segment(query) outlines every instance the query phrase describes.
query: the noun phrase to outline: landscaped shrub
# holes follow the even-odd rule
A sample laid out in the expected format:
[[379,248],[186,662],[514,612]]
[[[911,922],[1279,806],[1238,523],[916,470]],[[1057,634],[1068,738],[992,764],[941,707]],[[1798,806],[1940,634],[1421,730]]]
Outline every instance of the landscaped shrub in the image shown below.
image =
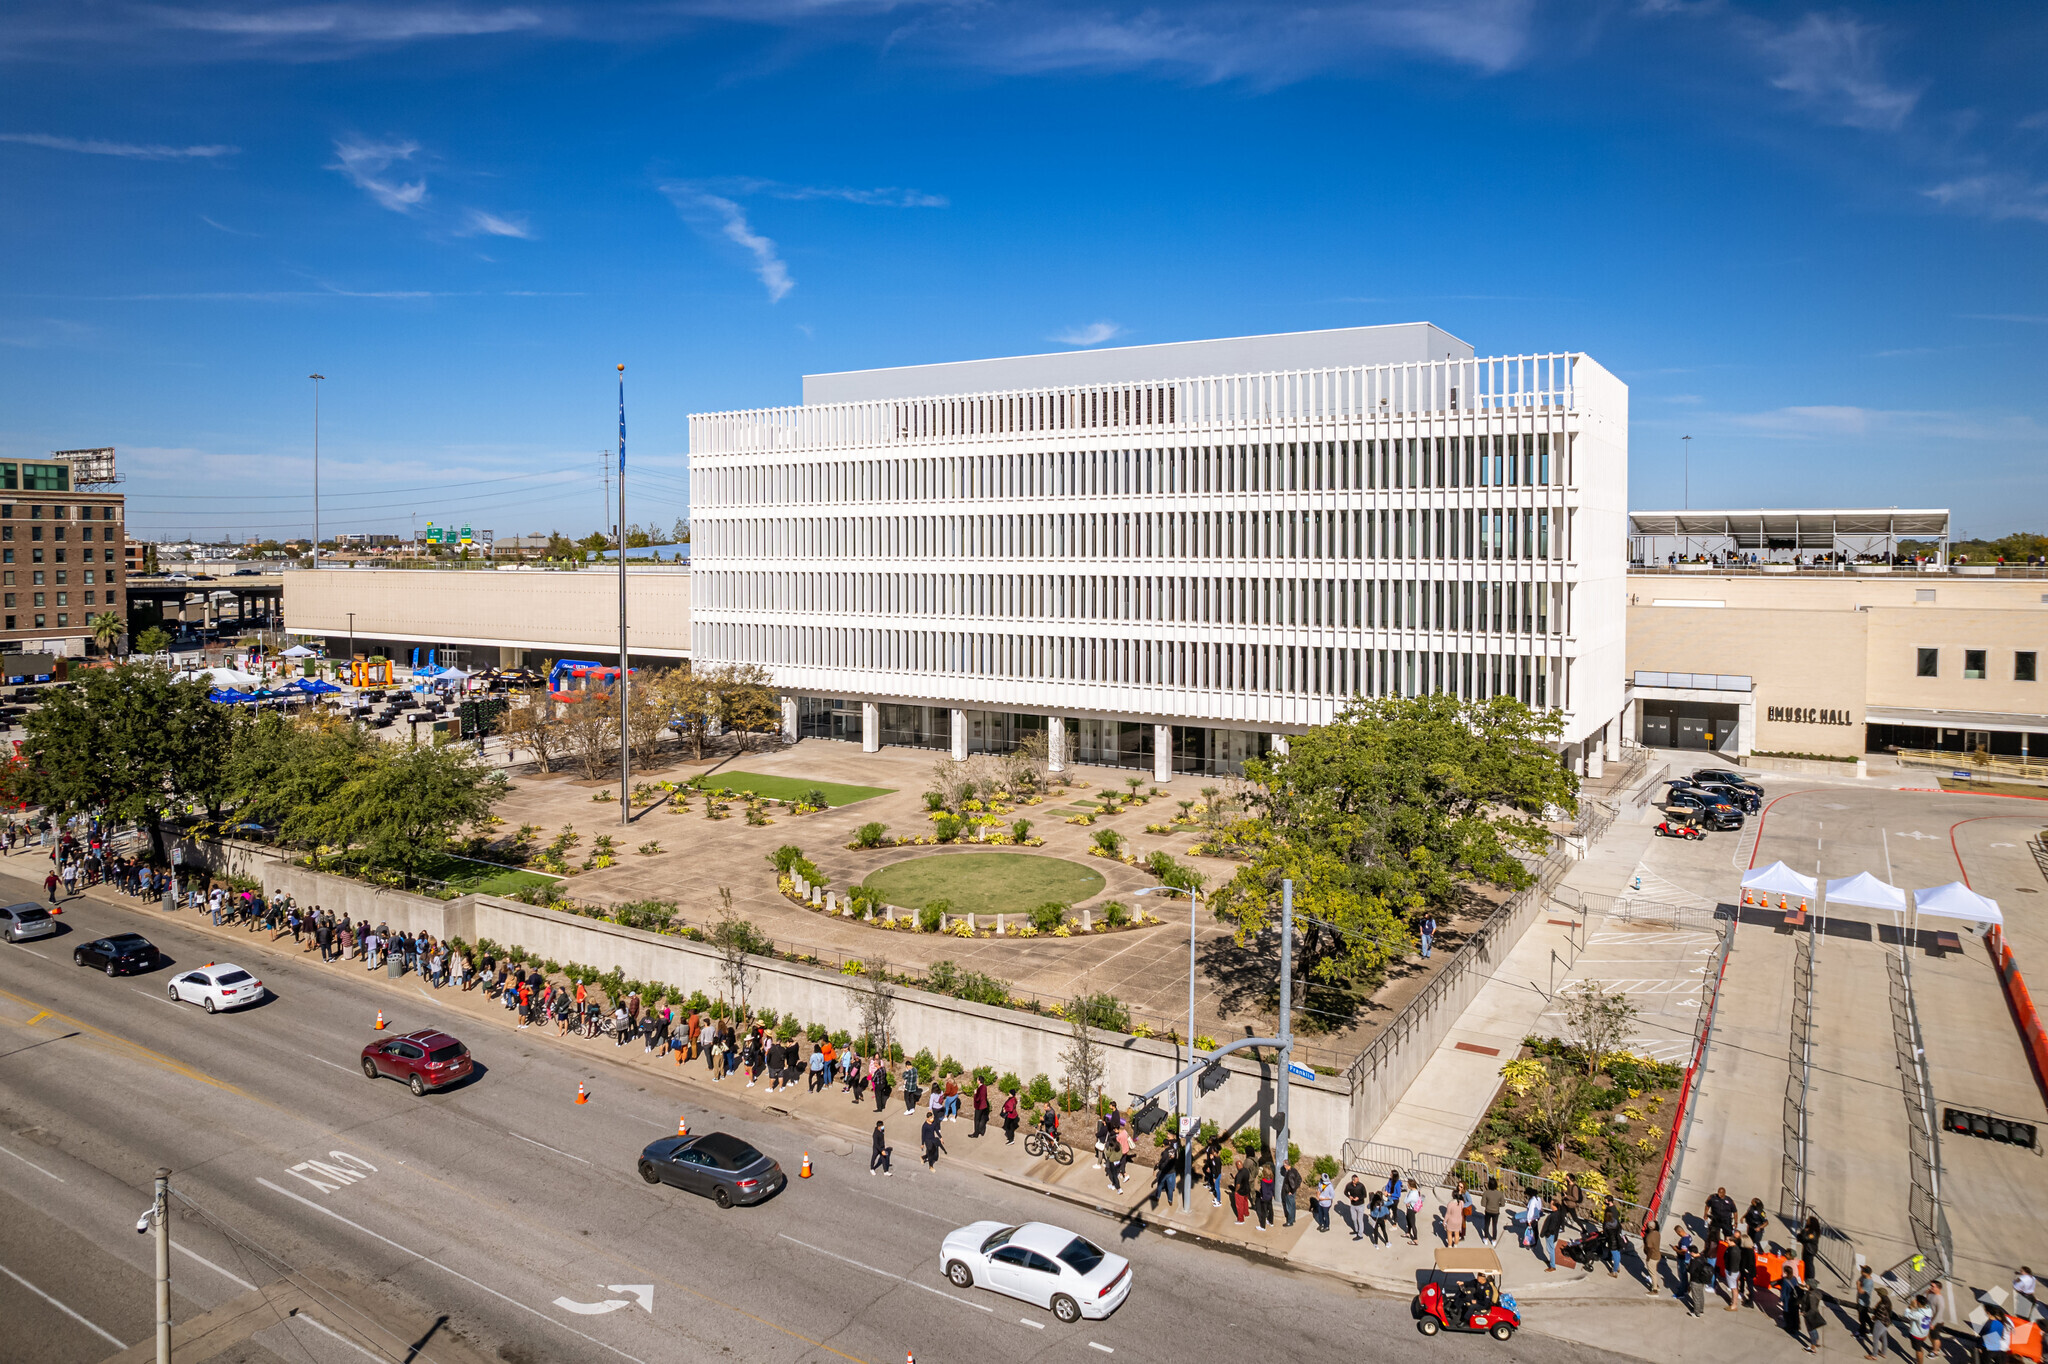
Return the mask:
[[1024,1088],[1023,1083],[1014,1072],[1005,1072],[995,1084],[999,1091],[1006,1094],[1015,1094]]
[[1112,829],[1103,829],[1095,832],[1093,839],[1094,845],[1104,856],[1115,856],[1119,854],[1125,841],[1122,834]]
[[854,840],[856,846],[865,849],[880,847],[887,835],[887,825],[879,821],[871,821],[862,825],[856,830]]
[[943,1079],[964,1074],[964,1068],[953,1056],[947,1055],[939,1063],[936,1073],[939,1078]]
[[1112,927],[1121,927],[1129,922],[1130,914],[1128,907],[1121,902],[1112,900],[1103,906],[1103,913],[1105,921]]
[[1049,901],[1034,907],[1030,912],[1031,926],[1041,932],[1049,932],[1064,923],[1071,907],[1061,902]]
[[928,1048],[921,1048],[912,1060],[921,1082],[927,1081],[936,1073],[937,1061]]
[[934,834],[940,843],[954,842],[960,835],[964,827],[964,822],[960,817],[949,814],[942,814],[934,822]]
[[1009,1004],[1009,982],[978,972],[967,972],[962,974],[956,987],[952,992],[956,997],[972,1002],[999,1007]]
[[800,799],[800,803],[821,810],[829,808],[829,803],[825,794],[821,788],[812,788],[804,793]]
[[1336,1157],[1326,1154],[1317,1156],[1311,1166],[1311,1175],[1318,1178],[1326,1176],[1334,1179],[1342,1173],[1342,1167]]
[[1032,825],[1032,820],[1019,818],[1011,823],[1011,833],[1014,840],[1021,845],[1029,838]]
[[673,901],[650,899],[624,903],[615,907],[611,915],[612,920],[620,925],[653,932],[670,932],[679,911],[679,905]]
[[936,791],[926,791],[923,795],[926,811],[935,813],[941,811],[945,808],[945,798],[942,792]]
[[1025,1096],[1033,1104],[1044,1104],[1053,1100],[1055,1092],[1048,1076],[1042,1072],[1033,1076]]
[[941,899],[927,902],[918,912],[918,925],[922,931],[933,932],[938,930],[942,916],[951,912],[950,901]]
[[1128,1032],[1130,1024],[1128,1007],[1107,991],[1078,996],[1067,1011],[1070,1017],[1077,1011],[1083,1015],[1088,1025],[1107,1031]]
[[993,1066],[981,1065],[974,1068],[971,1073],[976,1081],[981,1084],[995,1085],[998,1078],[998,1072]]
[[791,875],[800,863],[806,861],[799,845],[782,845],[768,855],[768,860],[773,866],[778,876]]
[[794,1017],[787,1017],[775,1028],[775,1034],[777,1038],[787,1043],[797,1036],[799,1029]]
[[1260,1152],[1264,1144],[1261,1134],[1256,1127],[1247,1126],[1238,1130],[1232,1137],[1230,1144],[1237,1150],[1247,1156],[1254,1156]]

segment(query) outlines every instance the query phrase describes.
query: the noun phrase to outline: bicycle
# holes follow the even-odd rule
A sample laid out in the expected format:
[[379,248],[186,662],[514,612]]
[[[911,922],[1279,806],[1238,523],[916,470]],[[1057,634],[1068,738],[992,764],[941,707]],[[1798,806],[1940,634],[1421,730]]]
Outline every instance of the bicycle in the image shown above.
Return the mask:
[[1071,1165],[1074,1158],[1073,1148],[1067,1143],[1042,1129],[1033,1129],[1026,1138],[1025,1146],[1028,1155],[1041,1158],[1050,1157],[1061,1165]]

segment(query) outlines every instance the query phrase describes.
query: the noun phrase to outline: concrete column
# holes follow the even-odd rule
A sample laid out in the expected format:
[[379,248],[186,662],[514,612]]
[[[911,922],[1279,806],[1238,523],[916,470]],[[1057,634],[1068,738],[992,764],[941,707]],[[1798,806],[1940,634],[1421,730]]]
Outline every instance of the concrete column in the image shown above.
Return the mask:
[[964,761],[967,756],[967,722],[964,709],[954,708],[950,712],[950,755],[954,761]]
[[1630,698],[1625,702],[1618,718],[1617,726],[1620,737],[1638,741],[1638,703],[1636,699]]
[[1737,739],[1735,754],[1738,759],[1745,758],[1753,749],[1755,734],[1755,703],[1753,692],[1749,699],[1743,701],[1738,704],[1738,716]]
[[866,753],[876,753],[881,746],[878,704],[871,702],[862,702],[862,750]]
[[1171,781],[1173,775],[1172,726],[1157,723],[1154,728],[1153,743],[1154,752],[1153,783],[1162,785]]
[[1604,774],[1604,752],[1600,736],[1596,734],[1588,738],[1583,745],[1586,755],[1586,774],[1589,778],[1598,779]]
[[1048,771],[1057,773],[1065,770],[1067,758],[1066,749],[1066,734],[1063,716],[1054,715],[1048,717],[1047,744]]
[[796,698],[783,695],[780,699],[782,714],[782,728],[784,736],[793,742],[797,737],[797,705]]
[[1284,756],[1289,752],[1288,736],[1274,733],[1271,737],[1271,747],[1274,752]]
[[1605,759],[1609,761],[1619,761],[1622,756],[1621,738],[1623,725],[1620,717],[1605,724],[1601,731]]
[[520,650],[516,647],[500,646],[499,651],[499,662],[498,666],[502,669],[514,669],[518,667]]

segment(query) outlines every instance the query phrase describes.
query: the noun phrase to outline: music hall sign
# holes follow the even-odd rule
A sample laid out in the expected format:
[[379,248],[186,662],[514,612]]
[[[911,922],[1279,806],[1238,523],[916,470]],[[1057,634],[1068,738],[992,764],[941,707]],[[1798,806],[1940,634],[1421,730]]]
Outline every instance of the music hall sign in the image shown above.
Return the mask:
[[1767,722],[1809,725],[1851,726],[1857,723],[1849,710],[1801,707],[1770,706],[1767,710]]

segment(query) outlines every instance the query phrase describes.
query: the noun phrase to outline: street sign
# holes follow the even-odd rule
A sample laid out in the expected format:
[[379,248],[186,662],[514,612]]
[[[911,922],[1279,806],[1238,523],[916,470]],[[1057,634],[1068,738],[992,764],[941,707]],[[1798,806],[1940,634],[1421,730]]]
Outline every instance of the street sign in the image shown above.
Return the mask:
[[1973,775],[1970,771],[1964,770],[1952,770],[1951,774],[1952,778],[1963,780],[1971,779]]
[[1316,1079],[1316,1074],[1312,1068],[1295,1061],[1290,1060],[1287,1067],[1288,1071],[1293,1077],[1305,1080],[1312,1080]]

